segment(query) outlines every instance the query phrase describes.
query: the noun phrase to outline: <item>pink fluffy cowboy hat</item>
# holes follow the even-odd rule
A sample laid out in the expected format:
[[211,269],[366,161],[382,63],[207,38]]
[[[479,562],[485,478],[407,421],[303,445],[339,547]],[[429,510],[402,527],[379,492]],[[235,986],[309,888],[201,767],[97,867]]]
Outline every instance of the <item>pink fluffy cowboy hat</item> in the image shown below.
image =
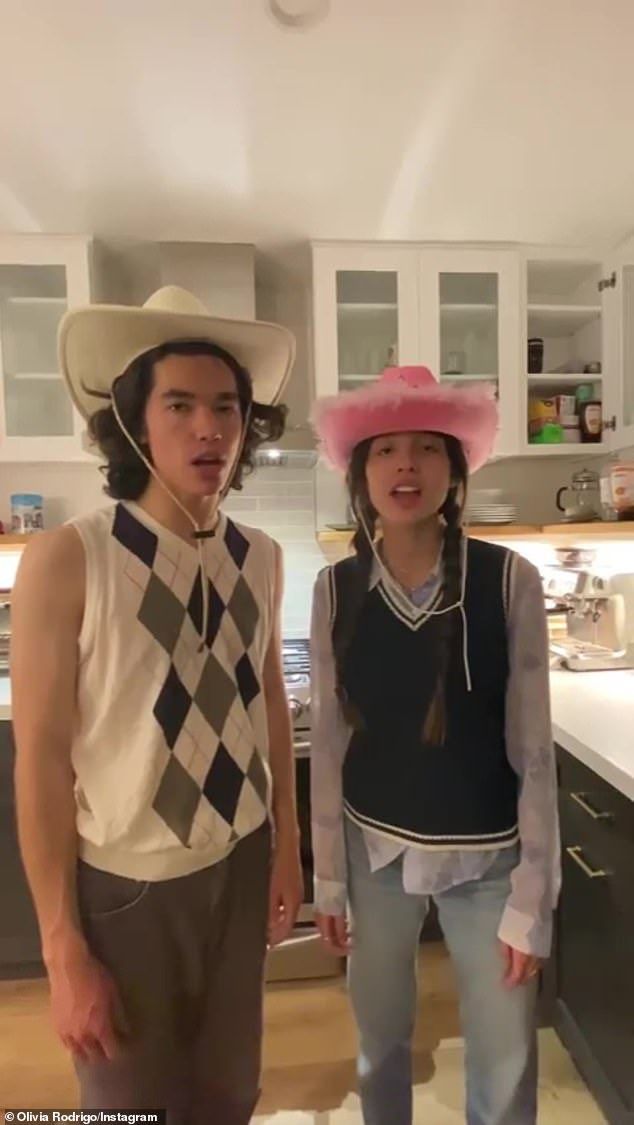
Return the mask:
[[423,366],[387,367],[378,379],[370,385],[317,400],[312,413],[312,421],[326,459],[337,469],[346,472],[354,448],[364,440],[388,433],[423,431],[450,435],[461,441],[471,473],[486,463],[492,451],[498,426],[498,415],[493,388],[487,384],[473,384],[466,386],[438,383],[429,369]]

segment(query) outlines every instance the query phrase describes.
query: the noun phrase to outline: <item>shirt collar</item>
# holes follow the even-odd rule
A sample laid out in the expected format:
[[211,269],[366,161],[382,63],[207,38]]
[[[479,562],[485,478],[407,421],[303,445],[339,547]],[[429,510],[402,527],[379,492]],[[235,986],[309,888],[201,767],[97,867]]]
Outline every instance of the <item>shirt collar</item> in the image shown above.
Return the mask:
[[[426,580],[416,589],[422,589],[426,587],[435,587],[441,576],[442,570],[442,550],[434,567],[430,572]],[[377,560],[376,556],[373,552],[373,557],[369,583],[369,590],[372,590],[379,582],[383,576],[383,572]],[[397,581],[392,578],[392,581]]]

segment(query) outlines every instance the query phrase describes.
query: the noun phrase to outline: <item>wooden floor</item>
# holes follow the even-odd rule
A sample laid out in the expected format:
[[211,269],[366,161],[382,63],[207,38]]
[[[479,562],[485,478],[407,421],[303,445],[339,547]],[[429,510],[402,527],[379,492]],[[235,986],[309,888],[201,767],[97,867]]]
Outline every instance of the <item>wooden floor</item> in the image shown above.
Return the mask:
[[[343,976],[309,983],[269,985],[266,992],[263,1095],[257,1111],[260,1124],[277,1125],[360,1123],[355,1074],[356,1041]],[[50,1024],[46,981],[0,982],[0,1108],[78,1108],[75,1076],[67,1055],[56,1039]],[[419,987],[421,1018],[415,1034],[415,1120],[430,1125],[451,1125],[463,1123],[463,1055],[451,967],[442,944],[424,944]],[[572,1063],[552,1032],[546,1032],[540,1070],[540,1121],[545,1125],[602,1125],[604,1120],[582,1083]],[[338,1108],[353,1103],[352,1111]]]
[[[282,1109],[328,1109],[340,1105],[347,1093],[355,1088],[355,1036],[343,976],[309,983],[269,985],[266,993],[263,1094],[258,1113],[270,1113]],[[78,1106],[74,1073],[67,1054],[57,1040],[50,1024],[46,981],[0,982],[0,1107],[56,1108],[67,1109]],[[441,945],[426,945],[420,989],[425,1019],[416,1033],[416,1081],[426,1081],[433,1066],[431,1052],[439,1040],[459,1035],[455,1000],[450,967]]]
[[[355,1066],[356,1037],[343,977],[330,981],[317,982],[308,986],[274,986],[267,991],[263,1095],[258,1113],[269,1113],[279,1109],[299,1109],[324,1110],[339,1107],[348,1092],[356,1088]],[[432,1053],[441,1039],[450,1039],[460,1035],[457,1007],[451,967],[443,946],[434,943],[425,945],[419,977],[420,1011],[425,1014],[419,1021],[415,1037],[414,1068],[416,1082],[427,1082],[434,1069]]]

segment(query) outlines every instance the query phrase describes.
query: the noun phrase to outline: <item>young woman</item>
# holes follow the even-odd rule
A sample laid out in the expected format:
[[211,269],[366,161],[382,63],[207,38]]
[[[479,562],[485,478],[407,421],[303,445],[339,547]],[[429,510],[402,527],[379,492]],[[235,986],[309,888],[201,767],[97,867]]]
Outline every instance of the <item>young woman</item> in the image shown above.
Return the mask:
[[498,412],[488,388],[440,386],[426,368],[388,368],[374,386],[319,401],[314,419],[326,458],[346,475],[351,504],[358,520],[353,556],[321,572],[315,585],[312,631],[312,799],[317,921],[329,950],[349,956],[349,988],[360,1035],[359,1078],[365,1125],[412,1125],[411,1042],[416,1011],[417,949],[430,897],[434,899],[456,971],[466,1052],[467,1118],[468,1125],[528,1125],[536,1120],[536,1004],[538,972],[549,951],[560,877],[555,767],[550,725],[547,644],[542,587],[538,571],[522,557],[499,546],[467,538],[462,529],[468,475],[487,461],[495,436]]

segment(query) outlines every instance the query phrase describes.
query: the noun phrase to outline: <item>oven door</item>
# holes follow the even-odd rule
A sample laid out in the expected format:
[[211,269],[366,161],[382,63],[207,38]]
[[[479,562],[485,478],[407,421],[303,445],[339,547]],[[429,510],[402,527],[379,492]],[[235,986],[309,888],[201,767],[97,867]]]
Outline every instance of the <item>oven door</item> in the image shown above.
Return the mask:
[[329,953],[322,943],[313,919],[313,862],[311,840],[310,788],[310,729],[294,730],[297,808],[300,834],[300,854],[304,883],[304,894],[296,925],[288,940],[269,952],[267,961],[266,982],[285,981],[337,976],[345,972],[345,959],[336,957]]

